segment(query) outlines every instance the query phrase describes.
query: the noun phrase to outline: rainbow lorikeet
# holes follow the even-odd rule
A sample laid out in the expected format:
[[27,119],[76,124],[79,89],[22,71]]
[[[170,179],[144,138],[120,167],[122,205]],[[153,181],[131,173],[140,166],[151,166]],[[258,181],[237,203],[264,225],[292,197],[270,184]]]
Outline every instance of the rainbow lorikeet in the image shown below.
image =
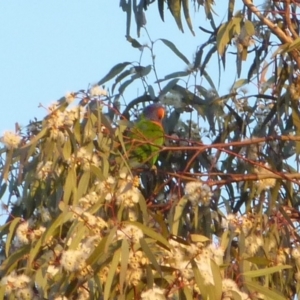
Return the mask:
[[165,110],[163,106],[159,104],[152,104],[146,107],[145,107],[140,118],[133,126],[130,131],[129,136],[131,143],[129,151],[130,163],[131,166],[137,166],[142,164],[147,163],[152,166],[155,164],[158,158],[159,154],[160,147],[164,144],[164,130],[162,125],[162,121],[165,116]]

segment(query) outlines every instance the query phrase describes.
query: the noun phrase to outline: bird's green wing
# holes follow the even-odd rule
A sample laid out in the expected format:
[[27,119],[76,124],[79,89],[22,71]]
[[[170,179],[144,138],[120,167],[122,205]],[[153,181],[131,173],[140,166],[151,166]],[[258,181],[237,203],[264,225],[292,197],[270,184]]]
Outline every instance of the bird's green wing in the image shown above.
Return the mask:
[[159,153],[160,149],[164,142],[164,132],[163,127],[159,124],[147,119],[143,118],[137,122],[131,130],[129,136],[131,141],[131,145],[129,145],[129,157],[135,159],[139,163],[147,163],[151,165],[151,166],[155,164],[158,158]]

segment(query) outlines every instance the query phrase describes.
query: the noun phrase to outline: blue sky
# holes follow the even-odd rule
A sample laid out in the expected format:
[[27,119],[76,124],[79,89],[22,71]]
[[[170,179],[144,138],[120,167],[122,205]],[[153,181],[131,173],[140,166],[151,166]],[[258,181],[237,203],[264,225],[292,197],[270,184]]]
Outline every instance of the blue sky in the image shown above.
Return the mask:
[[[85,88],[101,79],[115,64],[125,61],[137,61],[139,57],[139,50],[132,48],[125,38],[125,15],[119,7],[119,1],[107,1],[93,0],[85,1],[65,0],[39,1],[1,1],[0,8],[0,35],[1,39],[0,76],[0,101],[1,105],[0,120],[0,135],[6,130],[14,128],[15,121],[25,126],[30,118],[36,117],[41,118],[47,112],[42,108],[38,108],[40,102],[46,106],[53,102],[68,92],[75,91]],[[177,46],[191,61],[196,47],[208,37],[198,29],[199,25],[205,26],[204,16],[191,10],[196,37],[192,36],[184,21],[185,35],[179,31],[169,11],[165,11],[165,24],[159,19],[157,11],[157,5],[153,4],[147,12],[147,28],[153,40],[160,38],[166,38],[174,42]],[[171,72],[185,70],[185,64],[160,43],[155,46],[158,68],[161,77]],[[139,42],[146,43],[148,39],[143,29]],[[132,99],[139,95],[143,92],[142,88],[133,91]],[[149,53],[146,53],[143,59],[145,65],[150,64]],[[228,90],[232,82],[228,80],[224,88]],[[133,23],[131,35],[135,38],[135,27]],[[215,72],[213,66],[211,70]]]

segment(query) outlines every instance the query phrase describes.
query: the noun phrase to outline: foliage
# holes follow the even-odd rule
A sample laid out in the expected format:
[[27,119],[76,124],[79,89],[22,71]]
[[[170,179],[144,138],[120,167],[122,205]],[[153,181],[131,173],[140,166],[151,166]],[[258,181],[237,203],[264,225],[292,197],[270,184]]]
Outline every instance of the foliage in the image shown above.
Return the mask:
[[[200,45],[192,62],[180,51],[179,46],[166,39],[150,40],[150,45],[142,45],[130,36],[130,25],[127,26],[127,40],[141,51],[140,58],[150,52],[151,64],[144,66],[139,62],[124,62],[116,65],[93,87],[66,95],[48,108],[48,115],[41,121],[35,120],[23,129],[16,125],[16,132],[6,132],[2,138],[0,197],[9,217],[1,229],[3,263],[0,268],[1,276],[0,298],[17,299],[285,299],[299,295],[300,287],[299,186],[298,159],[300,150],[299,73],[299,22],[296,2],[282,1],[266,1],[261,10],[250,0],[239,1],[243,4],[242,10],[235,13],[235,1],[228,1],[227,20],[216,26],[212,0],[197,3],[203,7],[212,29],[199,28],[210,35],[206,42]],[[147,141],[137,141],[137,136],[130,133],[143,107],[152,102],[159,102],[166,107],[168,114],[164,121],[165,145],[154,147],[159,157],[155,167],[150,166],[151,157],[135,168],[129,162],[134,149]],[[185,69],[158,78],[154,47],[157,43],[161,43],[187,65]],[[222,76],[216,79],[204,70],[217,56],[220,69],[230,70],[232,66],[227,63],[230,56],[235,56],[237,79],[228,94],[219,95],[217,80],[222,86]],[[186,1],[158,1],[158,12],[163,20],[167,4],[180,29],[182,25],[178,12],[183,11],[189,27],[193,32]],[[156,1],[133,1],[120,1],[129,19],[132,8],[140,31],[143,27],[143,11]],[[129,101],[121,113],[122,100],[128,98],[128,88],[137,83],[143,85],[144,95]],[[110,85],[109,93],[103,89],[103,84]]]

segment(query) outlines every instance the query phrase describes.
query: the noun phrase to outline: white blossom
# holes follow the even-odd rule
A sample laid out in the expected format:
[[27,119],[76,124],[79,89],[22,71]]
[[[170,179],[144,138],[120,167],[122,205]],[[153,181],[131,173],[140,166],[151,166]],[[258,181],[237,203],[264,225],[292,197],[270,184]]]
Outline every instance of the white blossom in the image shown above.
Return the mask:
[[2,143],[9,149],[16,149],[19,145],[21,141],[21,136],[17,135],[19,134],[14,133],[11,131],[6,131],[2,137],[0,139],[1,143]]

